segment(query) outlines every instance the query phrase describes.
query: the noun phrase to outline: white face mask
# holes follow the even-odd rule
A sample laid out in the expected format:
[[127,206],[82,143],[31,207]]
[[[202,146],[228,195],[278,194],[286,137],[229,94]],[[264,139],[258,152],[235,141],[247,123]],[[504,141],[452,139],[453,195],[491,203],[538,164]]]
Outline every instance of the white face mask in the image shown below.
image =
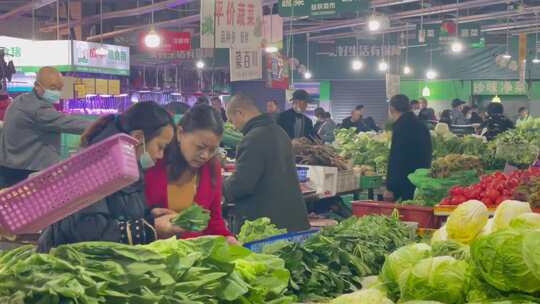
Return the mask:
[[417,115],[418,116],[420,112],[420,109],[415,110],[413,111],[415,115]]

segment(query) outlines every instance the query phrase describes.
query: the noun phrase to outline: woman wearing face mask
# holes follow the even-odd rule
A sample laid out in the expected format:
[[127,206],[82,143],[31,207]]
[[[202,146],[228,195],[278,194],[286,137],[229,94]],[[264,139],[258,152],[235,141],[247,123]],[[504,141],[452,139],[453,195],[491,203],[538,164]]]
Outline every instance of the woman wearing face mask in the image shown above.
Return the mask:
[[195,203],[211,212],[211,217],[207,228],[201,232],[184,232],[178,235],[183,238],[190,238],[205,235],[220,235],[228,237],[230,242],[236,242],[232,235],[226,227],[222,215],[221,207],[222,191],[222,182],[220,162],[216,157],[224,129],[221,115],[211,107],[207,105],[197,105],[184,114],[177,127],[177,133],[173,141],[166,150],[164,159],[158,162],[155,167],[146,172],[146,193],[148,206],[170,209],[176,212],[181,212]]
[[122,189],[100,201],[48,227],[43,233],[39,241],[39,252],[47,252],[53,247],[65,244],[89,241],[105,241],[132,244],[144,244],[152,242],[159,237],[167,238],[181,231],[169,222],[176,214],[170,210],[160,209],[154,209],[150,211],[146,204],[144,192],[144,170],[153,166],[155,162],[163,157],[165,147],[170,143],[174,135],[174,124],[170,115],[156,103],[150,102],[142,102],[134,105],[123,114],[104,116],[97,121],[82,135],[81,142],[83,147],[92,145],[116,134],[123,133],[128,134],[137,139],[140,143],[136,148],[136,155],[140,165],[140,180],[133,184]]

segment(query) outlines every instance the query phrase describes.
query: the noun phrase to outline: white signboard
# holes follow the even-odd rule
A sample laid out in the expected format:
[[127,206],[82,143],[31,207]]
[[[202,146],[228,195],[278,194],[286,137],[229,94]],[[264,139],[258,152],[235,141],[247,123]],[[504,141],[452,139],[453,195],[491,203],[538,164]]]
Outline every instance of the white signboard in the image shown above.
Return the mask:
[[[98,73],[124,75],[129,75],[130,62],[129,53],[129,47],[118,46],[114,45],[96,43],[79,41],[74,41],[73,44],[74,51],[73,55],[74,61],[73,63],[75,71]],[[106,54],[99,54],[98,49],[103,48],[107,51]]]
[[249,48],[253,49],[261,47],[263,32],[262,0],[201,0],[201,48],[230,48],[234,46],[236,48]]
[[35,72],[40,68],[46,66],[53,66],[62,71],[68,71],[71,65],[70,46],[70,41],[64,40],[36,41],[11,37],[5,36],[0,36],[0,47],[4,48],[4,52],[7,53],[6,61],[12,61],[18,71],[25,72]]
[[262,79],[262,54],[260,48],[250,49],[242,49],[230,48],[230,75],[231,81],[253,80]]

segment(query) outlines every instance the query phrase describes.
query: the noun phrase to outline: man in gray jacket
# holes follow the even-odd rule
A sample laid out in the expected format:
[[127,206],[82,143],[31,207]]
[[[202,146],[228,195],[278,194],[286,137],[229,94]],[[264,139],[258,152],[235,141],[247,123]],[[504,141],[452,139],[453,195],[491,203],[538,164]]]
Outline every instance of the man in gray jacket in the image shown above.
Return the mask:
[[[228,117],[235,127],[245,135],[237,148],[236,172],[224,182],[223,192],[227,201],[234,203],[232,213],[238,220],[240,226],[244,220],[252,220],[262,217],[267,217],[280,228],[286,228],[290,233],[309,229],[309,225],[305,203],[300,188],[291,142],[284,130],[268,115],[261,114],[251,97],[240,94],[234,96],[229,103],[227,110]],[[233,227],[234,231],[239,227]]]
[[67,116],[55,109],[53,104],[60,99],[63,82],[62,75],[53,67],[42,67],[38,73],[34,88],[32,92],[18,96],[8,108],[5,115],[3,129],[0,136],[0,188],[9,187],[27,178],[31,173],[42,170],[60,161],[60,155],[61,133],[81,134],[91,122],[74,117]]

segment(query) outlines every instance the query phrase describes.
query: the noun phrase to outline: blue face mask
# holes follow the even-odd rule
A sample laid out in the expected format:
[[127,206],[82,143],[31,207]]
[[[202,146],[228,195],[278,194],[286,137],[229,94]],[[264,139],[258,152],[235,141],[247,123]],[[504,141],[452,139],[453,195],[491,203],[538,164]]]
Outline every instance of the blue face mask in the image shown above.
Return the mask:
[[144,151],[139,160],[139,162],[143,170],[146,170],[155,166],[155,162],[150,155],[146,149],[145,142],[143,138],[143,147]]
[[60,101],[59,100],[61,96],[61,92],[56,90],[53,90],[45,89],[44,93],[42,97],[43,99],[52,104],[58,101]]

